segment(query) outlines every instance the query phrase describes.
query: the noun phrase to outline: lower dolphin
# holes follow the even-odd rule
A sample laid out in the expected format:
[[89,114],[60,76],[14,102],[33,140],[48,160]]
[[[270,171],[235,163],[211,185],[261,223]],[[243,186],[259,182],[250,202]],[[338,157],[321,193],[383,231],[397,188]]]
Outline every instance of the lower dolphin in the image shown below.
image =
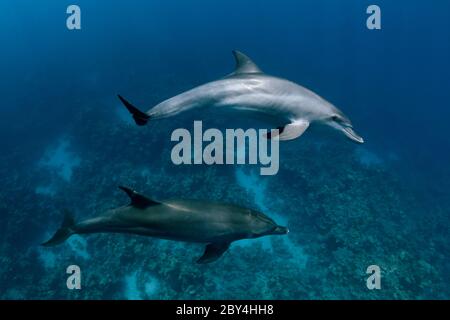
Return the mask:
[[135,234],[165,239],[181,241],[203,243],[207,244],[204,253],[196,262],[201,263],[207,263],[215,261],[223,255],[233,241],[244,239],[256,238],[268,235],[280,235],[288,233],[288,228],[277,225],[272,219],[259,212],[233,205],[195,200],[171,200],[160,202],[151,199],[127,187],[119,187],[130,196],[131,201],[129,205],[113,209],[100,216],[76,223],[67,211],[61,227],[51,239],[41,245],[48,246],[60,244],[74,234],[111,233],[122,233]]

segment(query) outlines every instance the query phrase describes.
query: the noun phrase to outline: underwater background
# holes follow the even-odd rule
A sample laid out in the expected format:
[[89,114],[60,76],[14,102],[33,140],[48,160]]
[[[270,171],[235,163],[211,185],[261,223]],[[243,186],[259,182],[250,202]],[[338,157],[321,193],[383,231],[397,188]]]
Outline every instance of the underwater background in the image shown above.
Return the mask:
[[[450,295],[450,128],[450,72],[450,1],[278,0],[154,0],[100,1],[6,0],[0,1],[0,299],[448,299]],[[137,127],[116,96],[118,92],[145,109],[183,91],[231,73],[234,67],[232,49],[246,53],[268,74],[290,79],[320,94],[347,114],[367,143],[358,146],[333,130],[313,126],[300,139],[280,144],[280,170],[276,176],[259,176],[259,165],[217,166],[174,166],[170,159],[170,133],[178,127],[192,128],[192,116],[182,115]],[[260,210],[291,230],[287,236],[235,242],[223,257],[213,264],[199,265],[194,262],[203,253],[203,245],[169,241],[129,235],[105,234],[74,236],[58,247],[46,248],[39,246],[61,225],[63,208],[71,209],[79,220],[97,215],[107,209],[126,204],[129,200],[116,186],[124,184],[156,199],[187,198],[218,200]],[[203,114],[204,127],[254,127],[253,119],[217,117],[212,113]],[[373,3],[381,7],[382,30],[366,29],[366,8]],[[366,268],[374,263],[382,268],[381,290],[366,289]],[[73,263],[80,266],[82,273],[82,290],[68,290],[66,268]],[[66,8],[71,4],[80,5],[82,30],[66,29]]]

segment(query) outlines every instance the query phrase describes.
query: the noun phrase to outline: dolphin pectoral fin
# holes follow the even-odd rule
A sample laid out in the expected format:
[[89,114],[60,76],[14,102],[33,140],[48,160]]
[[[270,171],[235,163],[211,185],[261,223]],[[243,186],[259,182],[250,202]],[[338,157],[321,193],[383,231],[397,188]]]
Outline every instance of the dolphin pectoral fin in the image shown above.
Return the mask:
[[270,132],[265,136],[269,139],[273,139],[278,137],[279,140],[282,141],[292,140],[297,138],[301,136],[306,130],[309,126],[309,121],[305,120],[297,120],[283,127],[278,127],[278,134],[274,134]]
[[215,261],[221,257],[229,247],[230,245],[229,241],[224,243],[214,243],[208,244],[205,248],[204,254],[197,260],[197,263],[202,264],[210,263]]
[[127,109],[132,115],[137,125],[142,126],[146,124],[150,118],[150,116],[146,114],[147,113],[141,111],[133,105],[120,95],[118,95],[118,97]]
[[161,204],[162,203],[153,200],[143,195],[142,195],[135,191],[127,187],[121,186],[119,186],[120,189],[127,193],[131,200],[131,205],[137,208],[144,209],[150,206],[157,205]]
[[268,132],[268,133],[264,135],[264,137],[270,140],[271,139],[273,139],[277,137],[283,132],[284,128],[285,127],[281,126],[276,128],[277,131],[273,130],[273,129]]

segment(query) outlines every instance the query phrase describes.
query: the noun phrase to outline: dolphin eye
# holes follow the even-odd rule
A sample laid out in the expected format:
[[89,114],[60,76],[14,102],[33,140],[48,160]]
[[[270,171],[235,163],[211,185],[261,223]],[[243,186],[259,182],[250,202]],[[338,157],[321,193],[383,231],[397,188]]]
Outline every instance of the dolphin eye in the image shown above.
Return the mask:
[[337,115],[334,115],[330,118],[334,121],[337,121],[339,119]]

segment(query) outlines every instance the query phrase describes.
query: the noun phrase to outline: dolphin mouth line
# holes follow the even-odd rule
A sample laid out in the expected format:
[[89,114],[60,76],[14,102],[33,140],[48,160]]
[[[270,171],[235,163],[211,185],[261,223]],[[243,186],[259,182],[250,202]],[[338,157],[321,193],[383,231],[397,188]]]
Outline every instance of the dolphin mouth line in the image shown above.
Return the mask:
[[276,226],[276,227],[273,233],[274,234],[284,235],[289,233],[289,229],[286,227],[280,226]]
[[351,140],[353,141],[361,144],[364,143],[364,139],[355,132],[352,127],[348,126],[347,127],[343,127],[342,130],[347,137]]

